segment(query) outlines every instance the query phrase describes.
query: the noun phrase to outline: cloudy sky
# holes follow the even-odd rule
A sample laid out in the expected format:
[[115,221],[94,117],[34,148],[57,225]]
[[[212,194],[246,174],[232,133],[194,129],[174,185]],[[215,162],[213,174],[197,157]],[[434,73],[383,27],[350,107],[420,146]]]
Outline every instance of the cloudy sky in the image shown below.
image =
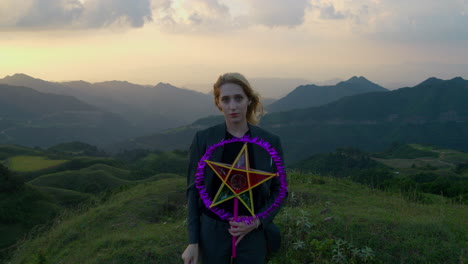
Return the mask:
[[0,78],[17,73],[23,73],[49,81],[82,80],[93,82],[109,80],[124,80],[141,84],[154,84],[165,81],[182,87],[188,84],[212,83],[219,74],[229,71],[243,72],[247,77],[299,78],[317,82],[337,78],[346,79],[355,75],[362,76],[387,87],[394,88],[401,84],[414,85],[431,76],[447,79],[460,76],[468,80],[468,0],[175,0],[0,0]]

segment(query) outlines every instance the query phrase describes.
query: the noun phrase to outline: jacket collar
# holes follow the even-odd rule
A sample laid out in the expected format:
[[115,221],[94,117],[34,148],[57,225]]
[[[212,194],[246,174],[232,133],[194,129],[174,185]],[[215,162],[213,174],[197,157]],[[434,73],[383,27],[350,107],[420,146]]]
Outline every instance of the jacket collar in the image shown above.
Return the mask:
[[[266,165],[270,164],[270,157],[261,147],[254,145],[253,148],[254,159],[255,159],[258,169],[266,170],[269,168],[260,165]],[[213,134],[209,135],[207,139],[208,146],[211,146],[220,142],[225,137],[226,131],[226,123],[224,122],[214,127]],[[222,155],[224,150],[223,146],[217,148],[213,154],[211,159],[216,161],[220,161],[222,159]],[[259,128],[255,126],[248,123],[249,128],[251,137],[258,137],[260,133]]]

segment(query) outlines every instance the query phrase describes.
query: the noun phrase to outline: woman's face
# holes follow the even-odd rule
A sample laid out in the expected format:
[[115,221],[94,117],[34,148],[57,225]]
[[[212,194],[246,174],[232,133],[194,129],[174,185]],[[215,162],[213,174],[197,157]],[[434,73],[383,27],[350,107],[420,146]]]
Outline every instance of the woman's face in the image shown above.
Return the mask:
[[247,109],[250,102],[248,98],[244,92],[241,86],[231,83],[227,83],[220,86],[220,93],[218,103],[218,108],[222,111],[227,122],[234,123],[239,123],[246,122]]

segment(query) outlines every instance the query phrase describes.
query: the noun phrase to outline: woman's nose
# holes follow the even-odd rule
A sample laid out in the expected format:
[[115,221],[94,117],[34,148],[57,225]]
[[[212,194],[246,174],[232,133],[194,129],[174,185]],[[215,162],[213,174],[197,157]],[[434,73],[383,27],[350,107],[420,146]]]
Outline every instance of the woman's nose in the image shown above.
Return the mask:
[[237,106],[236,101],[235,103],[233,99],[229,104],[229,108],[232,109],[236,109]]

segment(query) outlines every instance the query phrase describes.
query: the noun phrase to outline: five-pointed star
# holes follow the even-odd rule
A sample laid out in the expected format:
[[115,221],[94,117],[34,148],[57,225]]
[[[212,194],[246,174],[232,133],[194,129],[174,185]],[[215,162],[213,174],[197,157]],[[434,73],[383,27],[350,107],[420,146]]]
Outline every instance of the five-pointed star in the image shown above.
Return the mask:
[[276,176],[278,174],[251,169],[250,167],[248,155],[247,143],[244,143],[242,148],[233,163],[234,164],[228,164],[205,160],[205,161],[219,178],[220,178],[222,182],[210,206],[211,207],[218,205],[235,197],[239,199],[253,216],[255,216],[254,209],[254,205],[252,193],[252,188],[253,188],[270,179]]

